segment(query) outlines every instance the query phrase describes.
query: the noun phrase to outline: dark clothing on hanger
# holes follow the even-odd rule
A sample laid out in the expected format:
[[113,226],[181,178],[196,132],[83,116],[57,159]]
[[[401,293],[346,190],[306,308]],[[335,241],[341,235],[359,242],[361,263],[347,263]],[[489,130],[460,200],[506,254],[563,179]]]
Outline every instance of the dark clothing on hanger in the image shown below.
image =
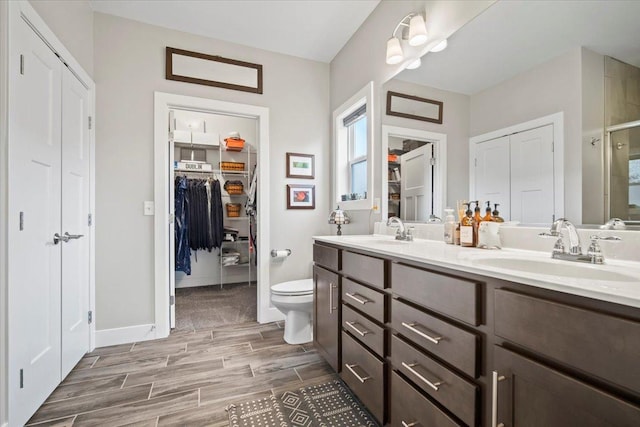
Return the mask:
[[224,232],[224,224],[222,200],[221,188],[219,180],[214,180],[212,184],[211,194],[210,213],[211,235],[211,245],[215,248],[220,248],[222,244]]
[[175,240],[175,270],[183,272],[190,276],[191,272],[191,266],[189,240],[189,196],[187,191],[188,185],[186,177],[175,177],[175,198],[174,202],[175,216],[175,226],[174,230]]

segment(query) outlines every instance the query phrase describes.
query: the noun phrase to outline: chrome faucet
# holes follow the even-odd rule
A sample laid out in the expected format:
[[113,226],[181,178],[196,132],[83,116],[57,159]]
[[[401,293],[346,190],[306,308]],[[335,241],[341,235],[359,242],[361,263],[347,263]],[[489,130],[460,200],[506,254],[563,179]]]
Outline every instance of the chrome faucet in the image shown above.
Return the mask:
[[618,218],[610,218],[605,224],[600,226],[600,229],[611,230],[624,230],[626,229],[626,225],[624,221]]
[[387,222],[387,226],[391,227],[395,224],[397,224],[398,229],[396,233],[395,239],[398,240],[409,241],[413,241],[413,236],[410,228],[407,230],[401,219],[395,216],[391,216]]
[[[582,248],[580,238],[574,225],[567,220],[562,218],[555,221],[552,226],[549,232],[545,233],[540,233],[539,236],[544,237],[557,237],[558,239],[555,244],[552,253],[552,258],[570,261],[582,262],[586,262],[594,264],[604,264],[604,258],[597,240],[620,241],[621,239],[616,236],[605,237],[591,236],[591,244],[586,255],[582,254]],[[569,239],[569,251],[566,253],[562,233],[562,229],[566,229]]]

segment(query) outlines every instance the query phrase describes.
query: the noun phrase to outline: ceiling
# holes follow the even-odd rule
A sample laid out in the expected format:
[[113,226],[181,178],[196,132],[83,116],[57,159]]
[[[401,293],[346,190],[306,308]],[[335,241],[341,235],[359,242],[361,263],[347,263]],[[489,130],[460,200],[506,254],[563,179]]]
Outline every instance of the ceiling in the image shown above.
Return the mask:
[[440,53],[433,53],[425,55],[420,69],[404,71],[397,77],[401,80],[470,95],[493,86],[579,46],[583,46],[594,51],[640,67],[640,1],[499,1],[493,5],[450,37],[448,48]]
[[378,4],[381,0],[348,0],[344,1],[314,0],[185,0],[178,1],[170,0],[90,0],[94,11],[118,16],[142,22],[279,53],[329,63],[338,53]]

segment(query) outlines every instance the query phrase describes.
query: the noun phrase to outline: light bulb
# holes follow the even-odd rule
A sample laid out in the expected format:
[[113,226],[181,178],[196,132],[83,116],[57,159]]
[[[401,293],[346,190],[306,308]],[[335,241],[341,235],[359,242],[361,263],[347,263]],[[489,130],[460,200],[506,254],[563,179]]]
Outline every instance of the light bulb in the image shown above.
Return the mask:
[[420,15],[416,15],[411,18],[409,26],[409,44],[412,46],[418,46],[422,45],[426,43],[428,38],[424,18]]
[[407,69],[411,70],[419,68],[421,65],[421,58],[418,58],[408,64],[406,68]]
[[448,45],[447,39],[444,39],[430,50],[432,52],[439,52],[445,49]]
[[400,44],[400,39],[393,37],[388,40],[387,44],[386,59],[386,64],[394,65],[400,63],[404,58],[402,48]]

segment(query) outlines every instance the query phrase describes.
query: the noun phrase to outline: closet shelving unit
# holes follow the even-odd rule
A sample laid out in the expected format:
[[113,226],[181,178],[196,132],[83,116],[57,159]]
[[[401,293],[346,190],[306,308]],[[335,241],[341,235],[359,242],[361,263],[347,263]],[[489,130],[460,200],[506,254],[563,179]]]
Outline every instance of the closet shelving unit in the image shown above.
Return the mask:
[[[247,142],[241,151],[226,150],[225,141],[219,141],[219,144],[173,141],[176,148],[205,149],[207,154],[204,163],[211,164],[214,169],[209,171],[194,169],[174,169],[175,175],[185,175],[192,178],[204,178],[211,177],[220,180],[223,212],[224,226],[238,230],[235,240],[226,240],[230,233],[225,233],[221,248],[219,252],[220,266],[220,285],[245,282],[251,284],[255,282],[256,271],[255,267],[255,251],[251,242],[250,233],[250,222],[253,218],[246,214],[245,205],[249,196],[249,190],[253,173],[257,160],[257,151]],[[226,181],[240,181],[244,184],[242,194],[229,194],[224,188]],[[221,162],[239,162],[244,163],[244,169],[240,171],[222,170]],[[227,203],[240,203],[240,217],[229,216],[226,207]],[[239,253],[239,259],[231,264],[225,263],[225,254],[230,251]]]
[[[388,149],[388,155],[397,155],[397,161],[388,161],[388,217],[395,216],[400,217],[401,183],[401,176],[400,156],[406,152],[404,150],[396,149]],[[392,198],[392,194],[397,194],[396,198]],[[399,172],[396,174],[396,170]]]

